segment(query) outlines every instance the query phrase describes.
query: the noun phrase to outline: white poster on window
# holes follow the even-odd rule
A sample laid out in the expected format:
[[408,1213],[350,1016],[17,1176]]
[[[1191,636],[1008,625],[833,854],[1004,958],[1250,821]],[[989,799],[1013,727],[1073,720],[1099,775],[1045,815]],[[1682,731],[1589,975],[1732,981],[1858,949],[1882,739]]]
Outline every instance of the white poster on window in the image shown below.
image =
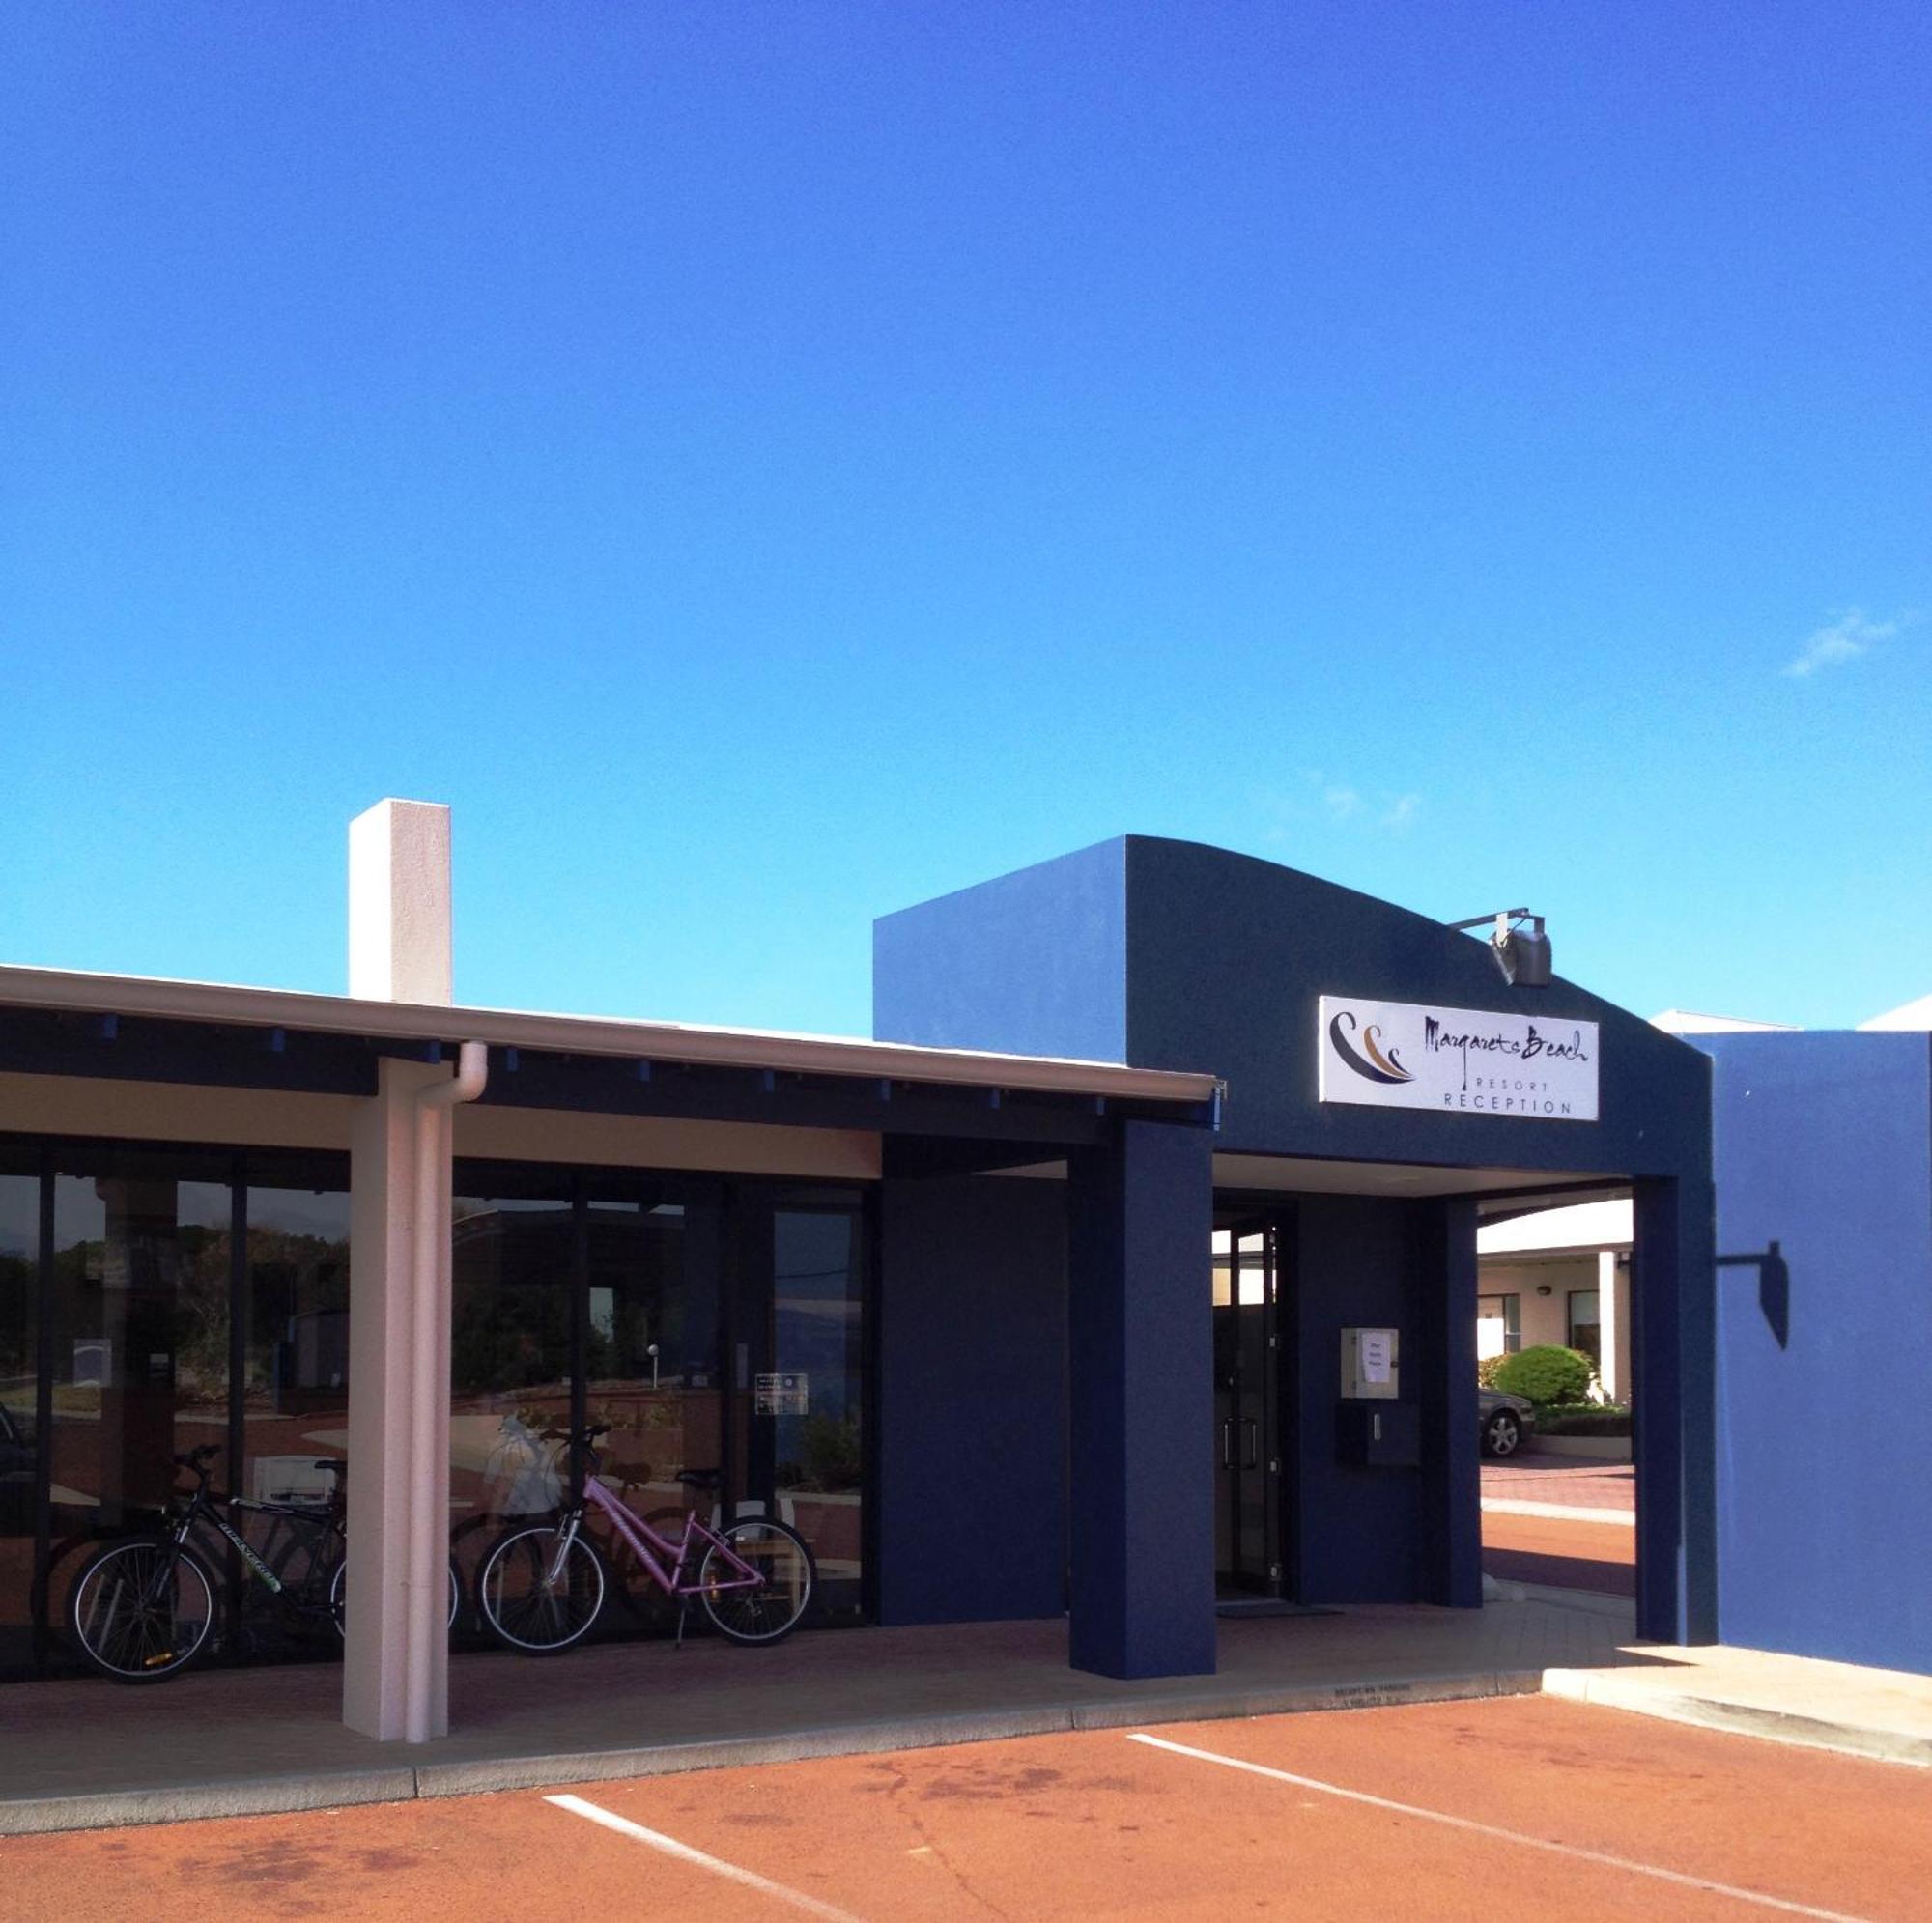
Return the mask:
[[806,1415],[809,1411],[809,1376],[803,1372],[757,1372],[754,1393],[754,1414],[762,1416]]
[[1595,1121],[1598,1117],[1598,1024],[1571,1018],[1470,1010],[1429,1004],[1402,1004],[1322,995],[1318,1003],[1319,1100],[1328,1102],[1543,1120]]

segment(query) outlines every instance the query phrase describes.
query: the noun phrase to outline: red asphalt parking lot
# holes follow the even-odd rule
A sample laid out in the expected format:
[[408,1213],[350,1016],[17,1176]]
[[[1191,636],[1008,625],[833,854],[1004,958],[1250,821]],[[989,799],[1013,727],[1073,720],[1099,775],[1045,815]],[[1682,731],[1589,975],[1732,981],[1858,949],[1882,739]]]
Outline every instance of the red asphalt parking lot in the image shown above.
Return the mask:
[[[1126,1729],[499,1795],[0,1842],[0,1904],[10,1917],[198,1919],[222,1911],[353,1918],[490,1918],[530,1911],[599,1918],[661,1911],[694,1919],[819,1916],[882,1919],[1283,1916],[1466,1918],[1556,1912],[1571,1920],[1807,1915],[1902,1920],[1932,1915],[1932,1774],[1539,1698],[1507,1700],[1155,1727],[1140,1734],[1208,1757],[1155,1746]],[[562,1793],[646,1837],[550,1799]]]

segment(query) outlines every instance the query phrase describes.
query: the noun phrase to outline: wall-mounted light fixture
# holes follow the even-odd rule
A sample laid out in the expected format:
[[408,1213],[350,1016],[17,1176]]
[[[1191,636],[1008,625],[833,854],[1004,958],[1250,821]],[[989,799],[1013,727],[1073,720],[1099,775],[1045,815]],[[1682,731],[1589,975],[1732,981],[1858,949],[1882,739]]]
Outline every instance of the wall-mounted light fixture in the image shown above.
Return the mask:
[[1533,916],[1527,909],[1513,909],[1446,924],[1453,929],[1465,931],[1493,923],[1489,944],[1506,981],[1512,986],[1543,987],[1551,979],[1551,950],[1542,916]]

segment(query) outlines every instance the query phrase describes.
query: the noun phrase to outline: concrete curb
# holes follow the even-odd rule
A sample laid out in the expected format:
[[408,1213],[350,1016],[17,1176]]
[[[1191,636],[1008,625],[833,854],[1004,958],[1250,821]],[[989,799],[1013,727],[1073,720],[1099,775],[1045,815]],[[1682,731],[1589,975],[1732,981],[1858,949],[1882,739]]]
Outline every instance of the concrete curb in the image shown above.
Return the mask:
[[1932,1769],[1932,1739],[1876,1726],[1864,1726],[1766,1708],[1762,1706],[1662,1688],[1611,1671],[1551,1669],[1545,1673],[1544,1693],[1568,1700],[1625,1711],[1674,1722],[1754,1736],[1761,1739]]
[[1633,1459],[1633,1447],[1630,1437],[1536,1435],[1532,1447],[1523,1453],[1555,1456],[1605,1462],[1613,1465],[1630,1463]]
[[1609,1525],[1634,1528],[1635,1520],[1634,1511],[1505,1498],[1483,1498],[1480,1506],[1484,1513]]
[[155,1789],[134,1789],[0,1801],[0,1836],[152,1824],[225,1817],[280,1814],[340,1806],[412,1799],[417,1772],[406,1767],[297,1776],[238,1778]]
[[445,1797],[615,1779],[970,1743],[1038,1735],[1534,1694],[1547,1687],[1547,1671],[1525,1669],[1447,1676],[1399,1677],[1273,1690],[1235,1690],[1148,1698],[1118,1698],[901,1718],[720,1740],[423,1764],[414,1767],[213,1781],[189,1786],[0,1800],[0,1836],[275,1814],[356,1804]]

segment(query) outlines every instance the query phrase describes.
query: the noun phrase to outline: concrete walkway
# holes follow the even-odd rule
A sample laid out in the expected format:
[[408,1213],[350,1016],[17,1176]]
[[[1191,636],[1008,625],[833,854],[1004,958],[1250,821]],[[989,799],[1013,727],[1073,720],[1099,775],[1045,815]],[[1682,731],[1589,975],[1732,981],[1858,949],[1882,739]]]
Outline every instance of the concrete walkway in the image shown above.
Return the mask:
[[1633,1646],[1630,1653],[1667,1660],[1616,1667],[1552,1668],[1545,1679],[1546,1693],[1662,1718],[1932,1768],[1932,1677],[1723,1646],[1662,1649]]
[[1357,1607],[1317,1616],[1223,1620],[1218,1675],[1131,1684],[1068,1670],[1063,1622],[807,1633],[768,1652],[713,1642],[607,1644],[545,1661],[477,1654],[451,1661],[453,1736],[424,1746],[380,1745],[341,1727],[338,1664],[214,1671],[142,1689],[88,1681],[15,1684],[0,1691],[9,1741],[0,1746],[0,1835],[431,1797],[1085,1729],[1548,1691],[1585,1703],[1932,1767],[1932,1679],[1747,1651],[1636,1645],[1627,1602],[1513,1586],[1481,1611]]
[[1069,1670],[1063,1621],[930,1628],[867,1628],[802,1634],[771,1650],[743,1650],[717,1642],[608,1644],[539,1661],[487,1653],[451,1660],[452,1737],[425,1745],[379,1744],[340,1725],[340,1666],[322,1664],[194,1673],[151,1688],[84,1681],[14,1684],[0,1692],[10,1740],[0,1747],[0,1834],[414,1798],[1088,1728],[1539,1691],[1546,1671],[1657,1661],[1629,1648],[1630,1611],[1526,1598],[1470,1611],[1390,1607],[1221,1622],[1218,1675],[1131,1684]]

